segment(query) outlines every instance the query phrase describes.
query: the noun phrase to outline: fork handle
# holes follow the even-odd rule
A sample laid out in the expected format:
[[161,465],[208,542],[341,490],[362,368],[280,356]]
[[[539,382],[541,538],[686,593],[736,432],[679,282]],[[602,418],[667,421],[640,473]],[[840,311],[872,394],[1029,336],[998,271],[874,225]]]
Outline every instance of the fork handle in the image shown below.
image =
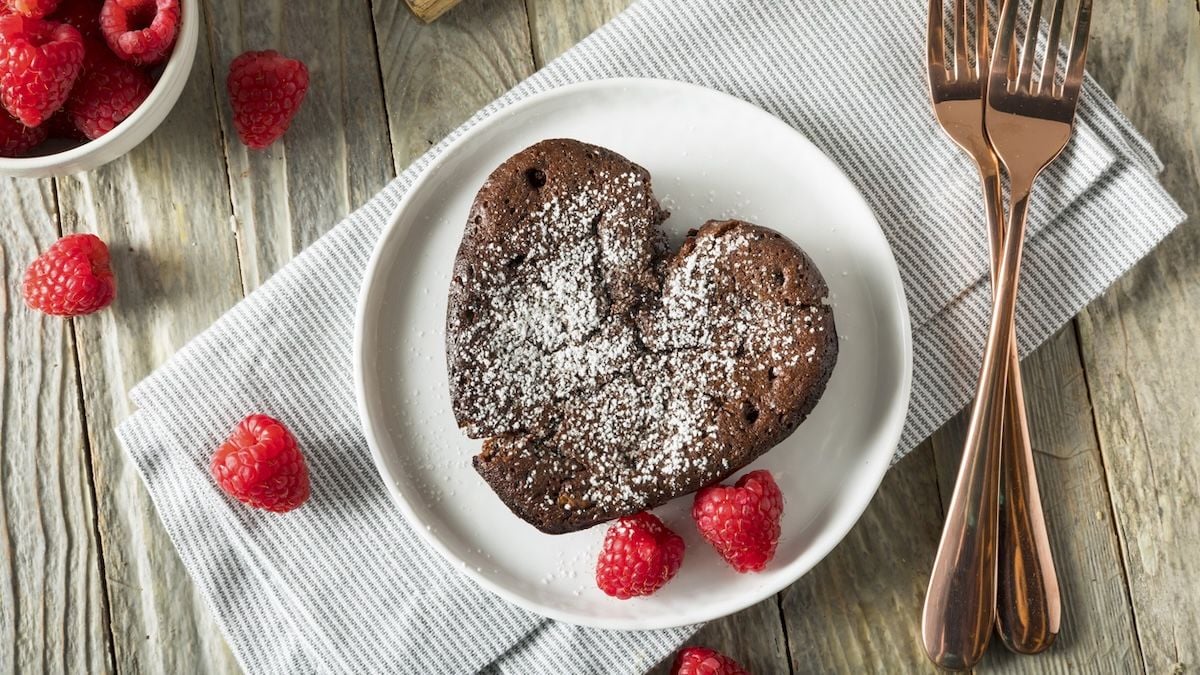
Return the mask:
[[[1056,573],[1050,549],[1035,472],[1033,455],[1025,407],[1014,322],[1014,330],[1008,355],[999,498],[997,595],[996,600],[996,632],[1011,651],[1026,654],[1035,654],[1045,650],[1053,643],[1059,631],[1061,615],[1061,601]],[[998,165],[981,163],[981,178],[988,224],[992,282],[996,283],[1005,228],[1003,220],[1002,196]]]
[[1061,603],[1059,586],[1051,552],[1038,488],[1018,372],[1014,345],[1007,390],[1008,404],[1006,434],[1011,432],[1003,446],[998,537],[998,561],[996,630],[1004,644],[1012,651],[1024,654],[1036,654],[1048,649],[1055,640],[1060,629]]
[[1010,359],[1019,269],[1030,189],[1034,178],[1019,182],[1014,176],[1012,210],[996,276],[990,325],[963,455],[931,578],[922,618],[922,638],[927,655],[936,665],[953,670],[966,670],[976,665],[986,651],[996,614],[997,547],[999,480],[1006,401],[1005,392]]

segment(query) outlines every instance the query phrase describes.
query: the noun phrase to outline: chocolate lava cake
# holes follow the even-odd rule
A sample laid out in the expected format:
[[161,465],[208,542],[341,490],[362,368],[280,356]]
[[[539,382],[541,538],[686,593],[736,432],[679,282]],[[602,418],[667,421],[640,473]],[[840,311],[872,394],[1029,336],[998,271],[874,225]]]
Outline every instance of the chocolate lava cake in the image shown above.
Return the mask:
[[660,226],[668,215],[653,196],[649,172],[610,150],[573,140],[545,140],[511,157],[493,172],[475,198],[454,266],[447,315],[447,355],[452,402],[458,424],[469,437],[483,439],[482,451],[472,460],[477,471],[514,513],[546,533],[565,533],[647,509],[727,477],[787,437],[817,405],[837,359],[838,343],[826,283],[810,258],[792,242],[772,230],[737,220],[711,221],[690,232],[679,250],[672,252]]

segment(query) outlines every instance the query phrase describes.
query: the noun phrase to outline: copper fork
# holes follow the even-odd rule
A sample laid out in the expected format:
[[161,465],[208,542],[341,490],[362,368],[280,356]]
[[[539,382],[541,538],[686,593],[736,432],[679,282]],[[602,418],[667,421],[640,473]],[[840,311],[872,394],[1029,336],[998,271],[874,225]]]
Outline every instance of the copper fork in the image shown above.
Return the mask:
[[[996,53],[990,67],[985,125],[989,140],[1010,177],[1011,198],[1004,250],[999,269],[985,364],[973,412],[988,424],[995,415],[994,384],[986,379],[998,377],[995,363],[989,365],[988,354],[1006,350],[996,332],[1013,323],[1017,297],[1018,276],[1028,207],[1034,183],[1040,172],[1062,153],[1072,134],[1083,83],[1093,0],[1079,0],[1061,86],[1057,81],[1059,54],[1065,0],[1053,0],[1045,55],[1039,77],[1033,74],[1042,0],[1033,0],[1018,69],[1015,34],[1018,0],[1005,0],[997,32]],[[1032,453],[1025,454],[1025,471],[1018,466],[1003,472],[1009,504],[1001,526],[997,625],[1004,642],[1016,651],[1035,652],[1046,649],[1058,633],[1061,617],[1059,591],[1032,469]],[[1046,592],[1046,605],[1039,605],[1031,595],[1040,581]],[[1033,539],[1028,539],[1021,522],[1043,524]],[[1012,559],[1005,561],[1005,555],[1011,551]]]
[[[1061,0],[1055,0],[1046,60],[1039,81],[1032,80],[1033,59],[1042,2],[1034,1],[1019,68],[1016,59],[1016,2],[1009,0],[1003,8],[995,53],[986,74],[988,26],[986,5],[976,6],[976,69],[970,69],[965,0],[956,0],[954,24],[956,28],[954,73],[945,67],[942,5],[939,0],[930,0],[928,51],[931,93],[939,120],[953,139],[977,160],[983,185],[992,256],[995,307],[964,455],[928,592],[923,619],[923,639],[926,652],[935,663],[946,668],[965,669],[977,664],[986,648],[993,616],[1000,636],[1013,651],[1035,653],[1046,649],[1057,635],[1061,615],[1059,594],[1038,494],[1015,357],[1014,320],[1017,278],[1029,193],[1036,175],[1061,152],[1070,134],[1081,82],[1090,16],[1090,0],[1081,2],[1064,87],[1056,88],[1054,82],[1063,9]],[[1002,137],[1003,150],[996,148],[1011,176],[1014,196],[1008,239],[999,223],[1003,219],[994,133]],[[998,495],[1001,466],[1006,494],[1003,519],[998,518]],[[1047,125],[1047,121],[1066,119],[1065,135]],[[997,580],[997,536],[999,540],[999,584]]]

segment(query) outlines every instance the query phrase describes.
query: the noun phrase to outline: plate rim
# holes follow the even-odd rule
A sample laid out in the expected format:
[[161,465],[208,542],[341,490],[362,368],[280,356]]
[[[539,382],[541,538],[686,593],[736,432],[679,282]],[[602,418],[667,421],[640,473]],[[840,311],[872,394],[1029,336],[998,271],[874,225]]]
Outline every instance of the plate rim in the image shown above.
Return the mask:
[[[460,573],[502,599],[534,614],[575,625],[623,631],[671,629],[715,620],[738,612],[788,587],[809,572],[836,548],[862,517],[891,466],[908,415],[913,382],[913,337],[906,292],[893,251],[872,208],[841,167],[803,134],[779,117],[742,98],[694,83],[658,78],[625,77],[597,79],[568,84],[541,91],[504,107],[471,126],[451,142],[417,175],[390,215],[373,248],[358,291],[353,338],[353,366],[357,413],[378,474],[411,529]],[[714,610],[696,612],[699,618],[658,620],[653,616],[637,619],[600,617],[562,610],[538,603],[499,584],[477,572],[428,529],[386,468],[367,399],[365,351],[369,301],[376,286],[385,248],[390,239],[411,229],[403,223],[402,215],[422,189],[459,150],[493,126],[547,100],[600,89],[627,88],[632,85],[721,98],[728,103],[750,109],[794,136],[822,157],[854,193],[880,233],[890,261],[887,272],[894,287],[902,360],[897,392],[883,420],[885,424],[880,435],[886,440],[867,460],[876,462],[880,468],[868,477],[873,485],[852,501],[844,522],[826,529],[835,535],[810,564],[801,564],[800,558],[785,566],[773,580]]]

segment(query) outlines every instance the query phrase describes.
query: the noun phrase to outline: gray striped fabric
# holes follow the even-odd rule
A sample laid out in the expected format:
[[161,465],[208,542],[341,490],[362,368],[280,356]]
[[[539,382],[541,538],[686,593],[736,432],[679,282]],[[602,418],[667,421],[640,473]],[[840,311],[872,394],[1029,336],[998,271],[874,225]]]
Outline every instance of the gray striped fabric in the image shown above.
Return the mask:
[[[367,259],[393,208],[422,169],[464,130],[520,98],[567,83],[611,76],[665,77],[721,89],[771,111],[804,133],[846,171],[874,209],[894,250],[906,285],[915,335],[915,390],[898,457],[938,427],[969,399],[984,333],[988,301],[985,238],[973,168],[936,127],[926,99],[923,65],[925,2],[847,3],[837,0],[644,0],[478,114],[186,347],[130,394],[140,409],[119,430],[181,555],[242,663],[251,672],[356,671],[548,673],[641,672],[669,654],[692,630],[616,633],[574,627],[533,616],[486,593],[426,549],[389,501],[359,429],[352,388],[351,335],[358,288]],[[1152,177],[1161,168],[1150,148],[1093,82],[1088,81],[1076,137],[1062,159],[1040,180],[1032,208],[1019,339],[1025,353],[1040,343],[1156,244],[1184,216]],[[306,507],[284,518],[243,508],[222,497],[206,473],[210,453],[234,422],[250,411],[265,411],[288,421],[308,454],[314,494]]]

